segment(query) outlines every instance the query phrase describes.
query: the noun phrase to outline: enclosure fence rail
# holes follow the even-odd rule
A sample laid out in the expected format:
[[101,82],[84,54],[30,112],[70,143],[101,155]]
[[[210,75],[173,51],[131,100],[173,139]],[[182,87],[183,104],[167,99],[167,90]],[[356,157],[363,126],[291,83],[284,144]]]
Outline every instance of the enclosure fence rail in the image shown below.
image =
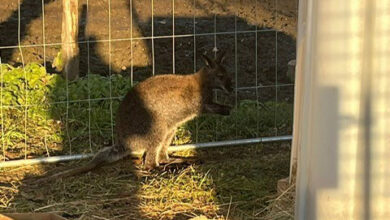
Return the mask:
[[[288,135],[286,136],[270,137],[258,138],[246,139],[226,141],[222,141],[203,143],[193,144],[189,144],[174,146],[169,147],[168,152],[175,152],[189,150],[218,147],[228,147],[240,145],[254,144],[271,142],[284,141],[292,141],[292,135]],[[19,166],[23,166],[30,165],[48,163],[54,163],[67,161],[74,160],[84,159],[92,157],[95,154],[91,153],[86,154],[80,154],[61,156],[52,156],[43,158],[27,159],[0,162],[0,168]],[[132,155],[137,157],[141,156],[141,152],[133,152]]]

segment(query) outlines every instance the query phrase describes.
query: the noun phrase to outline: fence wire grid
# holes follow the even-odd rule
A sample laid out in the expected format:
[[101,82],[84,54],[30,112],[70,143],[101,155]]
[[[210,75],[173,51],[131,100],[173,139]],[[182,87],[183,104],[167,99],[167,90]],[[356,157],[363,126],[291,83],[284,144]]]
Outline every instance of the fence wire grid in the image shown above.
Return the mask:
[[[78,46],[86,49],[85,53],[80,53],[80,59],[87,61],[80,64],[81,78],[87,81],[87,99],[73,99],[70,89],[71,82],[66,82],[66,98],[62,100],[51,100],[41,106],[56,106],[65,105],[65,118],[61,125],[64,133],[62,155],[88,154],[94,152],[108,141],[94,138],[97,132],[105,132],[105,137],[110,136],[110,143],[114,142],[114,125],[115,103],[123,98],[124,94],[118,95],[112,91],[117,86],[113,78],[119,73],[128,78],[131,86],[149,76],[165,73],[181,74],[187,72],[196,72],[202,66],[199,53],[217,56],[218,51],[224,50],[228,52],[228,69],[232,74],[235,86],[233,102],[237,109],[243,100],[252,100],[256,110],[255,120],[249,122],[252,129],[249,135],[239,135],[246,128],[237,126],[241,120],[238,116],[233,118],[235,135],[225,137],[226,122],[219,118],[212,122],[213,128],[206,131],[208,139],[200,138],[203,120],[195,119],[194,124],[194,133],[190,133],[191,139],[184,143],[176,144],[197,144],[201,142],[232,141],[239,144],[241,139],[258,141],[269,136],[271,141],[280,140],[288,140],[293,124],[279,125],[279,113],[286,109],[278,109],[278,103],[290,103],[291,114],[287,117],[292,121],[292,104],[294,85],[293,81],[286,78],[287,61],[295,56],[295,43],[291,43],[293,48],[280,69],[280,59],[278,51],[285,51],[283,40],[294,42],[293,38],[272,27],[261,26],[257,23],[253,24],[246,17],[254,16],[255,22],[260,16],[258,6],[271,2],[272,14],[278,20],[278,0],[232,1],[231,6],[220,6],[218,0],[208,4],[196,0],[180,1],[171,0],[171,5],[166,9],[162,8],[159,0],[142,1],[130,0],[125,3],[128,7],[128,18],[120,21],[129,26],[128,36],[118,36],[118,27],[113,31],[113,25],[118,25],[118,18],[113,19],[118,9],[117,1],[109,0],[99,3],[102,10],[108,11],[107,25],[109,34],[99,38],[88,36],[89,26],[91,22],[90,13],[101,13],[96,11],[97,6],[88,0],[79,1],[79,6],[85,9],[86,17],[79,19],[85,30],[81,31],[84,36],[79,35]],[[42,48],[42,54],[39,54],[40,62],[45,69],[49,69],[48,62],[54,59],[47,54],[54,49],[59,52],[62,42],[47,42],[49,33],[45,9],[51,2],[41,1],[40,15],[37,19],[41,19],[42,43],[36,42],[29,44],[24,41],[28,33],[25,26],[26,18],[23,14],[22,6],[25,2],[18,0],[17,15],[17,45],[8,45],[4,42],[0,44],[0,51],[10,51],[19,53],[19,66],[23,69],[24,79],[28,79],[26,67],[30,61],[26,61],[25,56],[27,49]],[[2,157],[3,162],[13,159],[8,154],[13,148],[8,140],[6,132],[15,128],[5,126],[7,118],[5,111],[22,108],[24,113],[24,137],[24,154],[22,160],[36,157],[35,153],[30,153],[29,148],[36,143],[28,140],[29,112],[31,108],[40,107],[41,103],[28,103],[30,89],[23,87],[25,99],[23,103],[13,104],[5,104],[3,100],[3,92],[5,88],[4,69],[6,63],[12,63],[10,57],[4,58],[0,57],[1,97],[0,101]],[[104,77],[109,81],[108,97],[91,97],[91,90],[93,86],[90,79],[98,67],[94,67],[96,58],[94,47],[99,44],[107,45],[107,50],[98,55],[107,57]],[[73,104],[78,104],[88,111],[87,126],[83,128],[88,135],[84,142],[84,150],[71,144],[78,138],[71,135],[76,133],[70,131],[70,124],[74,122],[72,109]],[[97,131],[92,128],[95,123],[92,108],[99,102],[108,102],[109,120],[109,130]],[[149,45],[150,49],[146,53],[150,64],[141,68],[138,60],[141,45]],[[42,134],[45,152],[40,153],[49,158],[54,154],[60,154],[47,145],[48,140],[46,134]],[[272,132],[260,130],[263,125],[262,114],[272,117]],[[129,43],[129,50],[126,57],[118,57],[116,44]],[[149,4],[150,19],[146,21],[139,16]],[[118,72],[117,59],[126,59],[130,62]],[[198,11],[206,11],[202,7],[211,6],[216,8],[208,8],[205,16],[198,16]],[[252,4],[254,10],[245,13],[245,4]],[[171,61],[161,62],[163,56],[171,57]],[[237,9],[226,16],[228,7]],[[56,19],[61,20],[62,13],[57,13]],[[247,48],[241,48],[246,42],[251,42]],[[217,99],[224,99],[216,92]],[[173,64],[169,69],[165,63]],[[189,44],[182,53],[185,43]],[[141,50],[147,50],[149,46],[145,46]],[[188,13],[183,13],[185,6]],[[225,0],[223,4],[231,4]],[[95,11],[91,11],[92,4]]]

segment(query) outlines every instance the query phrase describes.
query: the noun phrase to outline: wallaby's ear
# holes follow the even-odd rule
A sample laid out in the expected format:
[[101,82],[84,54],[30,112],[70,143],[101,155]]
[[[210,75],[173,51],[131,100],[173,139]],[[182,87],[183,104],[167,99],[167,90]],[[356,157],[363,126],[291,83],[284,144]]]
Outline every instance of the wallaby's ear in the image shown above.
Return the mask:
[[214,68],[215,66],[215,65],[214,61],[213,61],[205,55],[202,54],[201,56],[203,60],[206,65],[207,66],[211,68]]
[[225,51],[221,51],[218,56],[216,60],[216,63],[221,64],[224,62],[225,58],[225,53],[226,55]]

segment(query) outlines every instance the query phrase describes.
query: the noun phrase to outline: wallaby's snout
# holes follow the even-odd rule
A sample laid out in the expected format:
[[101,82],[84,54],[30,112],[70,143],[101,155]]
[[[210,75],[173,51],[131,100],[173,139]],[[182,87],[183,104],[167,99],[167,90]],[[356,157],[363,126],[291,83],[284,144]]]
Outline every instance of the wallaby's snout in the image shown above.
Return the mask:
[[222,89],[226,94],[228,94],[232,93],[234,89],[233,84],[231,78],[232,77],[227,77],[224,82],[224,85]]
[[228,94],[232,93],[233,89],[232,84],[230,77],[227,78],[222,80],[218,83],[218,85],[217,89],[222,90],[224,94]]

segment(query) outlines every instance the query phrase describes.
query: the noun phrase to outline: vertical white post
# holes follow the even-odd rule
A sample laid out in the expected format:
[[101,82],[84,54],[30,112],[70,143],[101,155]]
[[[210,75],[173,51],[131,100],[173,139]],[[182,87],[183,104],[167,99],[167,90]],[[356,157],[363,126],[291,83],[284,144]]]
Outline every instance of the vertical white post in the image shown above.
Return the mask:
[[301,0],[299,16],[296,87],[293,151],[298,153],[296,219],[390,219],[390,133],[388,127],[390,123],[390,67],[388,63],[390,59],[390,0],[329,0],[325,1],[313,0]]

